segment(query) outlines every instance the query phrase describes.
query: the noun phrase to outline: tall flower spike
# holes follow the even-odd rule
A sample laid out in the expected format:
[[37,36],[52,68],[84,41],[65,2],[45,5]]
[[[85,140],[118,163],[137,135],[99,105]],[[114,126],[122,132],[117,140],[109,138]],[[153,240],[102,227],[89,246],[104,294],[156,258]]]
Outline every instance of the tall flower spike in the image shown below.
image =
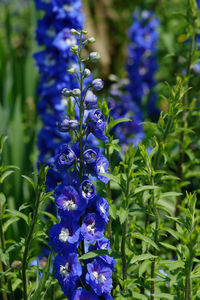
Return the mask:
[[[103,82],[100,78],[92,80],[91,73],[86,67],[88,61],[93,62],[99,61],[100,55],[96,52],[90,53],[84,60],[81,56],[82,48],[95,39],[84,40],[85,31],[78,31],[72,28],[71,35],[76,36],[79,41],[78,45],[72,45],[70,51],[76,57],[79,67],[75,72],[73,68],[68,70],[70,76],[77,77],[77,86],[74,90],[66,87],[61,92],[68,100],[73,101],[74,109],[73,119],[71,121],[69,117],[60,120],[58,127],[61,132],[67,132],[71,137],[70,142],[59,147],[53,159],[56,170],[60,173],[62,178],[61,184],[57,185],[55,192],[56,196],[55,203],[58,209],[58,215],[59,223],[55,225],[51,228],[49,233],[50,239],[49,244],[59,255],[56,257],[54,265],[55,269],[55,276],[68,299],[99,299],[99,295],[104,299],[113,299],[110,294],[112,287],[112,275],[115,263],[113,259],[107,255],[100,256],[99,259],[87,261],[86,264],[80,265],[77,261],[78,253],[82,255],[95,243],[105,240],[104,236],[104,232],[109,215],[108,211],[109,207],[107,200],[99,196],[95,189],[95,181],[99,180],[104,183],[108,183],[108,179],[102,175],[108,172],[108,162],[99,148],[93,145],[98,143],[95,138],[99,139],[102,141],[107,141],[104,131],[106,124],[104,115],[97,109],[98,99],[95,93],[103,88]],[[90,290],[86,292],[85,288],[89,284]],[[64,47],[61,42],[60,47]]]

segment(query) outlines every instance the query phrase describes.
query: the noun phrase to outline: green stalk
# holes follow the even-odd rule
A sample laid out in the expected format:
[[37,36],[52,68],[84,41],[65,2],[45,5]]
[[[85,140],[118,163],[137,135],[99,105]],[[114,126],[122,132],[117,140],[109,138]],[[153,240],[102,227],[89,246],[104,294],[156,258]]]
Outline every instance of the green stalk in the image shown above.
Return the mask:
[[28,255],[30,246],[31,243],[34,230],[37,220],[38,215],[41,192],[40,187],[39,190],[36,191],[36,199],[35,208],[33,212],[33,216],[28,234],[28,235],[25,242],[25,247],[23,255],[22,266],[22,271],[23,289],[23,299],[26,300],[28,299],[27,288],[27,276],[26,272]]
[[[158,241],[159,231],[160,223],[158,211],[156,205],[155,195],[153,191],[153,194],[152,201],[154,216],[155,220],[155,224],[154,241],[157,246]],[[155,267],[156,259],[153,259],[151,265],[151,288],[150,299],[153,300],[154,300],[155,288],[155,284],[154,280],[155,276]],[[157,250],[155,249],[153,249],[153,255],[157,256]],[[152,177],[152,185],[154,185],[154,181]]]
[[[108,226],[107,228],[108,232],[108,238],[110,241],[110,245],[112,248],[112,222],[111,217],[109,217]],[[110,181],[109,181],[106,188],[107,188],[107,196],[110,201],[112,199],[111,188]],[[109,146],[106,146],[106,154],[109,164],[109,170],[111,166],[110,157]]]
[[185,286],[185,300],[192,300],[192,281],[191,276],[192,266],[193,256],[193,252],[191,248],[190,247],[189,259],[187,263],[186,261],[186,265],[185,272],[186,270]]
[[[3,218],[2,210],[2,206],[0,202],[0,236],[1,246],[3,253],[6,251],[6,247],[4,234],[3,229],[2,216]],[[9,295],[9,299],[13,300],[15,299],[14,294],[12,289],[12,285],[11,280],[8,276],[7,281],[8,285],[8,289],[10,293]],[[0,265],[2,268],[3,272],[5,272],[9,269],[9,265],[7,266],[4,265],[2,261],[0,261]],[[7,300],[8,298],[6,293],[4,291],[3,293],[3,300]],[[2,282],[6,282],[6,279],[3,275],[2,280]]]

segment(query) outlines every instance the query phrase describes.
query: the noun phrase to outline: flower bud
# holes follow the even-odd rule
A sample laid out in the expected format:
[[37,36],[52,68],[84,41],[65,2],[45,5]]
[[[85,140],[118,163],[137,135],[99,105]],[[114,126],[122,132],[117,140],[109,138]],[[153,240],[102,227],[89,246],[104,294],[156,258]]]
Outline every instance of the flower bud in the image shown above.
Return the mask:
[[81,30],[81,33],[85,35],[88,33],[87,30],[83,30],[85,29]]
[[88,57],[89,61],[94,62],[94,63],[99,61],[100,59],[100,54],[97,52],[91,52]]
[[64,88],[61,93],[62,95],[62,96],[66,97],[70,97],[72,94],[72,90],[70,90],[66,88]]
[[80,35],[80,34],[77,30],[73,29],[71,29],[70,32],[71,34],[76,35]]
[[95,109],[97,107],[98,99],[96,95],[95,96],[93,92],[89,90],[86,95],[85,98],[84,105],[85,103],[85,108],[86,110]]
[[96,41],[94,37],[90,37],[92,38],[87,39],[82,43],[85,45],[92,44],[96,42]]
[[76,52],[78,49],[79,48],[78,45],[73,45],[70,50],[72,53],[76,53]]
[[91,74],[91,71],[87,68],[85,69],[83,74],[84,78],[88,78]]
[[13,260],[12,266],[11,264],[12,269],[20,269],[22,264],[22,262],[18,260],[14,261]]
[[81,93],[80,89],[73,89],[72,94],[72,95],[76,97],[80,96]]
[[74,74],[76,71],[76,69],[74,68],[71,68],[67,69],[67,72],[70,74]]
[[74,129],[78,127],[79,124],[77,120],[70,120],[66,118],[67,119],[65,119],[60,123],[58,125],[58,130],[61,132],[66,132],[70,130],[70,129]]
[[104,86],[104,85],[103,81],[99,78],[95,79],[92,81],[92,89],[96,91],[100,91]]

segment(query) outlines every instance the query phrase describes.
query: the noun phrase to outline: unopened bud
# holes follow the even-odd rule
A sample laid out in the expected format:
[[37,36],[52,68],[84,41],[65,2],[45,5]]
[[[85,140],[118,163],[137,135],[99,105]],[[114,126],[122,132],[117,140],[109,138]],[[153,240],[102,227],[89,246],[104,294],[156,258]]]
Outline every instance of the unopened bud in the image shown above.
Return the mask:
[[76,97],[76,96],[80,96],[81,92],[80,89],[73,89],[72,94],[72,95]]
[[66,97],[70,97],[72,94],[72,90],[70,90],[66,88],[64,88],[61,93],[62,95],[62,96]]
[[78,45],[73,45],[70,50],[72,53],[75,53],[78,49],[79,48]]
[[99,61],[100,59],[100,54],[97,52],[91,52],[89,55],[88,59],[90,60],[88,61],[94,62],[94,63]]
[[20,269],[22,264],[22,262],[18,260],[17,261],[13,261],[13,263],[11,265],[12,268],[15,269]]
[[104,84],[102,80],[103,79],[98,78],[93,80],[91,86],[92,84],[92,89],[96,91],[100,91],[104,86]]
[[76,69],[74,68],[71,68],[67,69],[67,72],[70,74],[74,74],[76,71]]
[[77,30],[73,29],[71,29],[70,32],[71,34],[76,35],[80,35],[80,34]]
[[83,29],[82,31],[81,29],[81,33],[85,35],[88,33],[87,31]]
[[85,69],[83,74],[84,78],[88,78],[91,74],[91,71],[87,68]]

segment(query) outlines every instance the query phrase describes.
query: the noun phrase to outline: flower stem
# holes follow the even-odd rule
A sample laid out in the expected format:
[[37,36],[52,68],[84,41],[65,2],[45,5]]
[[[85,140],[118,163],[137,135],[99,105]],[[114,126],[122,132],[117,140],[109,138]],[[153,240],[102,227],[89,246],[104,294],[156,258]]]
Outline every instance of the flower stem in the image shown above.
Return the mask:
[[30,246],[31,243],[34,230],[37,221],[39,206],[41,194],[42,190],[41,192],[40,186],[36,191],[36,197],[35,208],[33,212],[33,216],[28,234],[28,235],[25,242],[25,247],[23,255],[22,266],[22,271],[23,289],[23,299],[26,300],[28,299],[27,290],[27,276],[26,272],[28,255]]
[[[110,245],[112,248],[112,222],[111,217],[109,217],[108,226],[108,238],[110,241]],[[110,181],[109,181],[107,185],[107,196],[110,201],[112,198],[111,190]],[[106,144],[106,156],[109,163],[109,169],[111,168],[110,155],[109,145],[108,147]],[[111,170],[108,171],[111,173]]]

